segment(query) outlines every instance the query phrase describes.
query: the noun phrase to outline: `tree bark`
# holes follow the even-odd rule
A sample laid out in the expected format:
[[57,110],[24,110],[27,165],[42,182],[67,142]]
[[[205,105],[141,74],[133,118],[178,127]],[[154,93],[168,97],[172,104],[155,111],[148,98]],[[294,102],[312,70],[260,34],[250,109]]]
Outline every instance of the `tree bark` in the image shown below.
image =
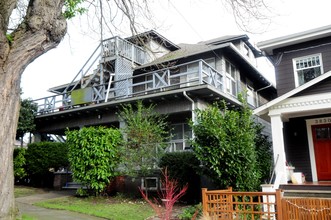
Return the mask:
[[[15,206],[14,193],[13,156],[14,143],[19,113],[20,99],[20,84],[21,76],[26,67],[38,57],[58,45],[66,33],[66,21],[62,14],[64,0],[30,0],[25,18],[18,28],[11,33],[12,41],[8,41],[6,36],[10,14],[12,13],[13,5],[16,5],[17,0],[0,0],[0,26],[1,30],[0,37],[0,123],[1,125],[0,132],[0,219],[8,220],[15,219],[16,210]],[[47,74],[47,68],[43,71]],[[35,79],[37,85],[39,79]]]

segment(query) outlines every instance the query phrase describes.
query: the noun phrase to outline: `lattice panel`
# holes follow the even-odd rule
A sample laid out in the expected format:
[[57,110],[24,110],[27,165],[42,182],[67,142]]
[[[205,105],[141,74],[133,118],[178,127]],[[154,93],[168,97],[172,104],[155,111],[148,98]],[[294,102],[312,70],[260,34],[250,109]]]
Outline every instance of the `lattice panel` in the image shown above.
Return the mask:
[[115,97],[119,97],[118,98],[122,97],[126,97],[131,95],[132,93],[132,86],[131,88],[132,83],[132,79],[127,79],[130,77],[132,77],[132,71],[131,62],[121,57],[118,57],[116,61],[115,81],[117,81],[114,86],[116,92]]

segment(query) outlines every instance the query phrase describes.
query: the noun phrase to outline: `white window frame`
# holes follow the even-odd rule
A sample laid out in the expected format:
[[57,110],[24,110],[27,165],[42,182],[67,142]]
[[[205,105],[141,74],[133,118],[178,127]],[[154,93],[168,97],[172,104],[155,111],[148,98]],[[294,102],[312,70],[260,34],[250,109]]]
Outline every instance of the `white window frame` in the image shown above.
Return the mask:
[[146,178],[141,178],[141,189],[145,190],[146,189],[145,180],[147,181],[148,180],[155,180],[155,186],[149,187],[147,185],[147,190],[158,190],[159,182],[159,178],[157,177],[144,177]]
[[[236,66],[234,65],[229,61],[225,59],[224,66],[225,77],[225,81],[224,86],[225,84],[225,89],[226,93],[227,93],[235,97],[238,95],[238,84],[237,80],[238,76],[238,72],[239,72]],[[227,63],[229,63],[231,69],[231,66],[234,67],[234,77],[229,73],[227,72],[226,67]],[[232,83],[234,83],[235,88],[233,88]],[[235,94],[233,94],[233,89],[235,92]]]
[[203,59],[204,61],[205,62],[210,66],[215,69],[216,64],[216,60],[215,57],[210,57],[212,58]]
[[[171,124],[171,126],[180,126],[181,128],[181,133],[180,131],[181,136],[176,139],[173,139],[171,138],[169,146],[167,150],[170,152],[179,152],[187,150],[190,146],[189,141],[192,137],[192,130],[189,131],[190,133],[188,137],[185,132],[186,130],[185,129],[186,125],[188,127],[190,126],[186,123],[174,123],[176,124]],[[177,146],[178,145],[182,144],[182,149],[178,149]]]
[[246,79],[246,83],[247,95],[247,103],[253,106],[254,107],[256,107],[256,97],[255,92],[254,90],[252,81],[251,81],[248,79]]
[[[321,53],[317,53],[319,54],[314,54],[306,56],[294,58],[292,61],[293,63],[294,76],[295,82],[295,86],[297,87],[302,85],[299,84],[299,80],[298,71],[301,70],[307,69],[311,68],[320,67],[320,74],[322,75],[324,72],[323,68],[322,55]],[[306,60],[314,57],[318,57],[319,59],[319,65],[312,66],[308,67],[304,67],[299,69],[297,69],[297,64],[296,66],[297,61],[304,60]]]

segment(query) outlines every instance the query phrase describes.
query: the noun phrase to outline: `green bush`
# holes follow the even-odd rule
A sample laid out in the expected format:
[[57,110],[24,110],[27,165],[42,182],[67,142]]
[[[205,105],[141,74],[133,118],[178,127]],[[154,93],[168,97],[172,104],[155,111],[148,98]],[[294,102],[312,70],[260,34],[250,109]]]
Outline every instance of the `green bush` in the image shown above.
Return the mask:
[[33,143],[28,145],[28,148],[26,152],[26,169],[28,174],[31,179],[33,185],[48,187],[52,187],[53,182],[52,178],[54,174],[52,172],[57,170],[62,167],[67,167],[69,163],[68,160],[68,149],[66,143],[50,142],[39,142]]
[[26,160],[25,158],[26,150],[25,148],[15,148],[14,151],[14,156],[13,160],[14,166],[14,172],[15,182],[19,182],[24,179],[27,175],[26,168],[25,170]]
[[244,101],[242,108],[238,110],[228,109],[225,103],[221,105],[214,104],[203,110],[196,110],[197,118],[195,124],[191,123],[195,138],[193,142],[193,148],[195,155],[203,162],[203,173],[211,178],[215,182],[218,187],[223,188],[232,187],[236,190],[250,191],[258,189],[260,182],[260,173],[258,169],[256,160],[257,156],[255,149],[255,134],[254,123],[251,116],[251,111]]
[[183,209],[183,212],[177,216],[181,220],[186,220],[197,219],[202,216],[202,206],[200,202],[199,204],[187,207],[188,208]]
[[200,163],[193,153],[193,152],[186,151],[184,152],[173,152],[164,154],[159,163],[159,167],[163,169],[167,168],[168,174],[171,179],[176,179],[181,187],[188,183],[188,189],[186,193],[181,200],[190,203],[194,203],[200,200],[200,177],[197,173],[199,168]]
[[273,160],[272,151],[272,144],[267,135],[262,134],[263,127],[261,124],[257,123],[258,124],[255,124],[256,135],[255,140],[255,148],[257,155],[257,167],[261,174],[260,183],[269,183],[271,176],[272,169],[273,163],[272,165]]
[[67,131],[66,133],[67,139],[67,143],[69,147],[69,159],[74,179],[85,185],[95,193],[98,194],[103,191],[112,178],[117,175],[116,170],[120,161],[119,147],[122,142],[122,137],[120,131],[116,129],[101,127],[85,127],[79,130]]

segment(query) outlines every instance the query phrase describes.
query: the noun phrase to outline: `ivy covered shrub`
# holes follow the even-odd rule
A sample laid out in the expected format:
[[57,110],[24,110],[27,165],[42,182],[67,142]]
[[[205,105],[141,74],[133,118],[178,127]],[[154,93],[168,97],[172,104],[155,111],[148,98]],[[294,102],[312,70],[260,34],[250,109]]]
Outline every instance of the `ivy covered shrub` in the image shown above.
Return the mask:
[[36,186],[47,187],[53,187],[53,179],[54,177],[53,172],[57,170],[62,167],[67,167],[69,163],[68,160],[68,149],[66,143],[52,142],[38,142],[29,144],[26,153],[26,169],[32,185]]
[[251,111],[244,101],[242,108],[238,110],[228,109],[225,103],[215,104],[203,110],[196,110],[197,118],[195,124],[191,123],[195,138],[193,142],[193,149],[195,154],[202,163],[204,168],[203,173],[211,178],[219,188],[226,188],[232,186],[235,190],[244,191],[250,191],[259,189],[261,172],[259,171],[257,163],[257,154],[255,148],[255,137],[256,133],[254,128],[254,124]]
[[171,152],[164,154],[159,163],[159,167],[163,169],[166,168],[169,175],[169,178],[177,180],[180,187],[182,187],[188,184],[188,189],[186,193],[181,200],[190,203],[195,203],[200,200],[200,196],[201,192],[200,187],[200,176],[197,174],[199,167],[200,162],[195,156],[193,152],[186,151],[182,152]]
[[120,161],[120,157],[119,148],[122,143],[122,137],[121,132],[117,129],[101,127],[85,127],[79,130],[66,131],[67,141],[69,149],[69,160],[74,180],[79,182],[88,187],[96,195],[103,191],[112,178],[117,175],[116,169]]
[[273,165],[273,159],[272,144],[268,137],[264,134],[262,132],[263,128],[262,124],[256,122],[255,127],[256,132],[255,143],[255,148],[257,156],[257,165],[258,169],[260,172],[260,182],[261,184],[265,183],[269,183],[271,176]]
[[14,167],[14,173],[15,183],[22,183],[24,182],[24,178],[27,176],[26,167],[26,160],[25,156],[26,152],[26,148],[15,148],[14,151],[13,159]]

